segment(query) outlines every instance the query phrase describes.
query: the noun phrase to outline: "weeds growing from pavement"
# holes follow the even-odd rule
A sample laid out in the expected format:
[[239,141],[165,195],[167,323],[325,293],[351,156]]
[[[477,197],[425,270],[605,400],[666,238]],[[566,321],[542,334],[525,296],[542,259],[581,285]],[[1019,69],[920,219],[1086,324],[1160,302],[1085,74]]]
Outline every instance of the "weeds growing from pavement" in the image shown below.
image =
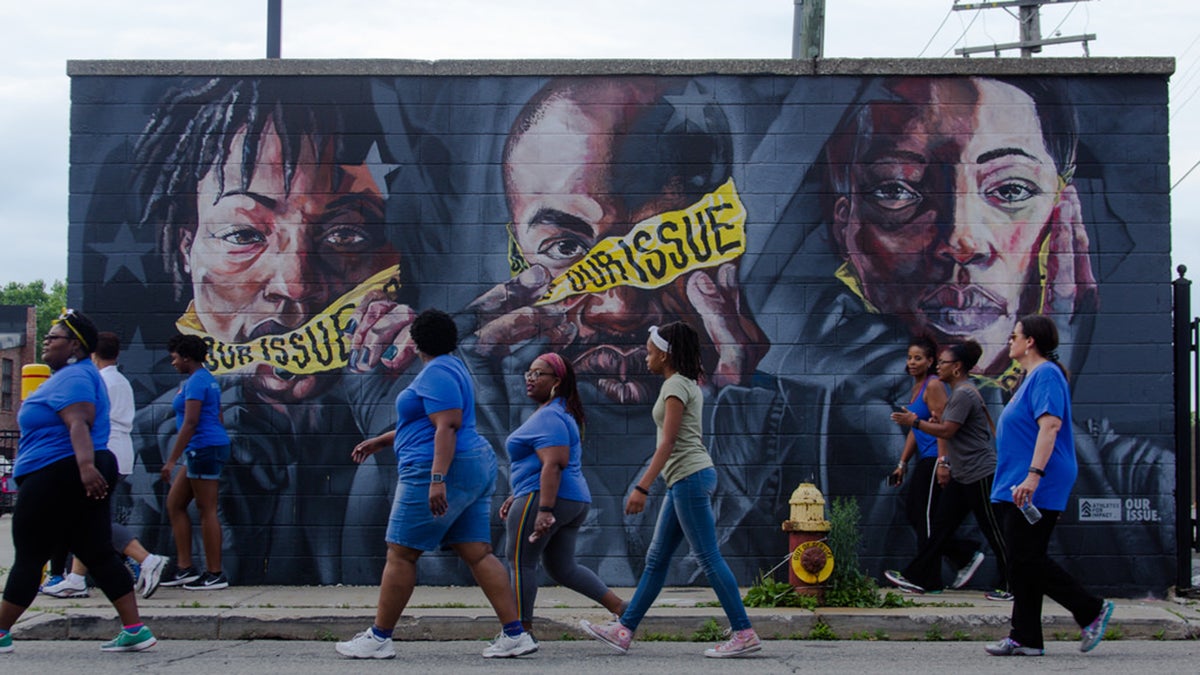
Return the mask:
[[828,624],[819,619],[814,623],[809,632],[808,639],[813,640],[838,640],[839,638]]
[[692,637],[692,641],[699,642],[723,641],[726,637],[726,632],[713,618],[709,618],[702,626]]
[[746,607],[797,607],[811,610],[817,608],[818,604],[816,597],[799,595],[790,583],[776,581],[771,577],[760,574],[753,585],[748,590],[743,602]]

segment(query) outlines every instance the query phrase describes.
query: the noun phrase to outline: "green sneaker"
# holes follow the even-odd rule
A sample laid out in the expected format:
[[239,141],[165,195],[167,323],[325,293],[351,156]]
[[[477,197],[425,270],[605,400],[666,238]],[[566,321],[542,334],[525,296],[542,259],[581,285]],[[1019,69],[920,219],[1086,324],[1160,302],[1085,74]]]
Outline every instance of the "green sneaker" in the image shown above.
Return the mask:
[[157,644],[157,639],[147,627],[143,626],[135,634],[123,630],[112,640],[105,643],[101,646],[102,651],[111,652],[128,652],[145,650]]
[[14,648],[11,633],[6,633],[4,636],[0,637],[0,654],[5,653],[10,653],[14,651]]

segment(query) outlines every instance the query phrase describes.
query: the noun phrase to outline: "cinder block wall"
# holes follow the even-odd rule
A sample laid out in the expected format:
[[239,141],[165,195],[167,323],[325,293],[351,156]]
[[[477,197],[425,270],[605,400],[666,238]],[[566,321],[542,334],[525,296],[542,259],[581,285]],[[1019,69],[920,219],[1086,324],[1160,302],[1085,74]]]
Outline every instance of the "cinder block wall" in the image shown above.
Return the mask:
[[[623,501],[656,447],[651,411],[659,381],[641,366],[647,326],[683,319],[699,329],[705,348],[705,441],[718,471],[714,507],[721,550],[744,585],[786,558],[787,499],[800,481],[815,482],[829,500],[853,497],[861,513],[861,564],[872,574],[903,565],[916,549],[901,490],[884,484],[904,445],[904,433],[887,415],[910,398],[904,358],[912,335],[929,334],[945,345],[972,336],[984,346],[977,382],[997,417],[1015,385],[1003,341],[1022,313],[1049,313],[1063,331],[1062,359],[1073,375],[1075,438],[1081,473],[1053,544],[1072,569],[1106,592],[1160,592],[1174,582],[1167,93],[1169,59],[439,62],[362,61],[72,62],[70,301],[128,342],[122,361],[138,396],[138,465],[117,503],[151,548],[172,552],[158,472],[175,436],[171,400],[178,385],[164,345],[180,325],[204,334],[216,350],[233,450],[221,484],[226,567],[235,583],[374,583],[382,566],[384,529],[395,483],[395,458],[385,451],[360,468],[348,459],[354,444],[394,424],[393,398],[420,368],[400,351],[409,311],[434,306],[455,314],[478,391],[478,426],[502,458],[495,506],[509,492],[504,438],[532,412],[520,375],[540,352],[555,349],[575,360],[587,413],[581,458],[594,501],[576,546],[580,560],[612,584],[632,585],[640,574],[665,486],[656,482],[646,515],[623,516]],[[460,583],[470,577],[451,555],[435,552],[422,565],[422,583]],[[705,583],[685,544],[676,554],[670,583]],[[593,284],[539,305],[547,280]],[[380,315],[366,353],[353,339]],[[505,549],[503,524],[492,515],[496,549]],[[977,582],[989,587],[997,570],[990,561]]]

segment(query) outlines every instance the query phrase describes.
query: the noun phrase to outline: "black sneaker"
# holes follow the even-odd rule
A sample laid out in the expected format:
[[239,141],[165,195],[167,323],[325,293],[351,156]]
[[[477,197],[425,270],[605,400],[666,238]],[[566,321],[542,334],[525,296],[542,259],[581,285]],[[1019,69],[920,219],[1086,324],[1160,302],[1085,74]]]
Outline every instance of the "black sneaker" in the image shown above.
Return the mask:
[[161,580],[159,585],[165,587],[174,587],[179,586],[193,582],[201,578],[200,572],[194,567],[190,566],[186,568],[177,568],[173,574]]
[[227,578],[222,571],[215,574],[210,572],[206,572],[197,579],[189,583],[185,583],[182,587],[186,590],[198,591],[226,589],[229,585]]

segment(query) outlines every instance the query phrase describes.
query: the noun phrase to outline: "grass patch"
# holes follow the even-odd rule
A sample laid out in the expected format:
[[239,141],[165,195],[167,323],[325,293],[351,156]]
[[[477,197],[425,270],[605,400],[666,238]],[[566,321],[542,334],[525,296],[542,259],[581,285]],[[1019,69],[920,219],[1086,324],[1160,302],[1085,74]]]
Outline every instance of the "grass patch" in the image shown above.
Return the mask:
[[695,604],[696,608],[704,608],[721,607],[721,602],[714,600],[710,601],[702,601]]
[[577,641],[580,639],[577,635],[567,632],[565,632],[559,635],[558,641]]
[[818,604],[816,597],[799,595],[790,583],[776,581],[771,577],[760,574],[753,585],[748,590],[743,602],[746,607],[796,607],[812,610],[817,608]]
[[968,602],[953,602],[945,601],[917,602],[911,601],[911,606],[928,607],[937,607],[956,608],[975,607],[974,603]]
[[471,605],[467,603],[459,602],[445,602],[443,603],[422,604],[412,605],[416,608],[450,608],[463,609],[477,607],[477,605]]
[[684,642],[689,640],[686,637],[678,634],[664,633],[657,633],[651,632],[645,634],[639,638],[641,641],[652,642]]
[[814,640],[823,640],[827,641],[838,640],[839,638],[829,625],[822,620],[818,620],[812,627],[809,632],[807,639]]
[[1121,640],[1125,638],[1123,631],[1119,626],[1110,624],[1110,625],[1105,632],[1104,637],[1105,640]]
[[1166,640],[1166,634],[1165,629],[1160,629],[1153,634],[1152,637],[1153,640],[1160,640],[1158,641]]
[[334,642],[338,641],[338,636],[328,629],[322,629],[316,632],[316,640],[326,642]]
[[922,602],[921,604],[898,593],[890,591],[885,591],[881,599],[879,607],[884,608],[901,608],[922,606]]
[[710,618],[702,626],[692,637],[692,641],[699,642],[704,642],[721,641],[725,639],[726,634],[724,629],[717,623],[715,619]]
[[940,622],[937,622],[925,632],[924,639],[927,641],[944,641],[945,639]]
[[863,641],[886,641],[890,639],[887,633],[881,629],[878,629],[872,632],[867,631],[852,633],[849,638],[850,640]]
[[972,638],[969,632],[967,632],[960,630],[955,630],[952,634],[950,638],[951,641],[970,641]]

